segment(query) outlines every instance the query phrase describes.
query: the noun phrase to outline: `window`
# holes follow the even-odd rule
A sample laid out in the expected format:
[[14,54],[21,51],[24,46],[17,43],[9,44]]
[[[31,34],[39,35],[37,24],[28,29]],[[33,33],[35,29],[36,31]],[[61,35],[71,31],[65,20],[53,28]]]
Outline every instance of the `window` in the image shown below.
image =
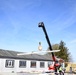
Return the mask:
[[35,61],[31,61],[31,66],[29,67],[33,68],[36,68],[36,62]]
[[14,60],[6,60],[6,62],[5,67],[9,68],[13,68],[14,66]]
[[40,62],[40,68],[44,68],[45,66],[44,62]]
[[23,67],[22,68],[24,67],[25,69],[26,65],[26,61],[19,61],[19,67]]
[[54,63],[52,62],[48,62],[48,67]]

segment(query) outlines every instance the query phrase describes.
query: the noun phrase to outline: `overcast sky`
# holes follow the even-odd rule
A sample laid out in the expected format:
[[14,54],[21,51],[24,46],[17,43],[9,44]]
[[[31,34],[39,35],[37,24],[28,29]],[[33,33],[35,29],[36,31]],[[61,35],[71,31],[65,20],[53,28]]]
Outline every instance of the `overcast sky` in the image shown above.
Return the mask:
[[76,29],[76,0],[0,0],[0,49],[12,50],[17,51],[25,52],[36,51],[38,50],[38,43],[41,42],[42,44],[43,50],[46,50],[48,47],[47,40],[46,42],[45,36],[42,29],[38,27],[38,23],[40,22],[44,22],[46,28],[51,44],[55,44],[60,42],[62,39],[66,44],[66,45],[71,53],[72,57],[75,63],[76,61]]

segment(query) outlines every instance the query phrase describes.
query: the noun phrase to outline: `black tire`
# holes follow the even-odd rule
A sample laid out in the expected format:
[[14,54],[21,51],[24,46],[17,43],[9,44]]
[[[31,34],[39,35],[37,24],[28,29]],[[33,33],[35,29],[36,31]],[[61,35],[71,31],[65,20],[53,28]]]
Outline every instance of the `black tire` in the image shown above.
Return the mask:
[[64,73],[63,72],[59,72],[59,75],[64,75]]
[[55,73],[55,75],[58,75],[58,73]]

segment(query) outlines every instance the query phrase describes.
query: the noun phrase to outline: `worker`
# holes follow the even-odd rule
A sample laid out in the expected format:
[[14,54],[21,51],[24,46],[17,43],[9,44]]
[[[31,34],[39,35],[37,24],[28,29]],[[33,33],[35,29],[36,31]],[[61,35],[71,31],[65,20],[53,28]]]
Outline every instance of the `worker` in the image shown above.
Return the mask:
[[58,68],[58,70],[60,74],[60,75],[64,75],[63,70],[61,64]]

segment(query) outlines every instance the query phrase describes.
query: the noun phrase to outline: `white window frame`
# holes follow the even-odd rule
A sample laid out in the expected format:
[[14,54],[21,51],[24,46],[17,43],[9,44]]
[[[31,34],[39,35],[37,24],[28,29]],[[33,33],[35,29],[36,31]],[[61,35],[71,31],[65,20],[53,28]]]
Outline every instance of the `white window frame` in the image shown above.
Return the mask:
[[19,67],[21,68],[25,68],[26,66],[26,61],[24,60],[20,60],[19,63]]
[[14,60],[6,60],[5,67],[8,68],[14,68]]
[[45,62],[41,61],[40,64],[40,68],[45,68]]
[[54,63],[51,61],[48,62],[48,67]]
[[37,62],[35,61],[31,61],[30,64],[30,68],[36,68],[36,66]]

